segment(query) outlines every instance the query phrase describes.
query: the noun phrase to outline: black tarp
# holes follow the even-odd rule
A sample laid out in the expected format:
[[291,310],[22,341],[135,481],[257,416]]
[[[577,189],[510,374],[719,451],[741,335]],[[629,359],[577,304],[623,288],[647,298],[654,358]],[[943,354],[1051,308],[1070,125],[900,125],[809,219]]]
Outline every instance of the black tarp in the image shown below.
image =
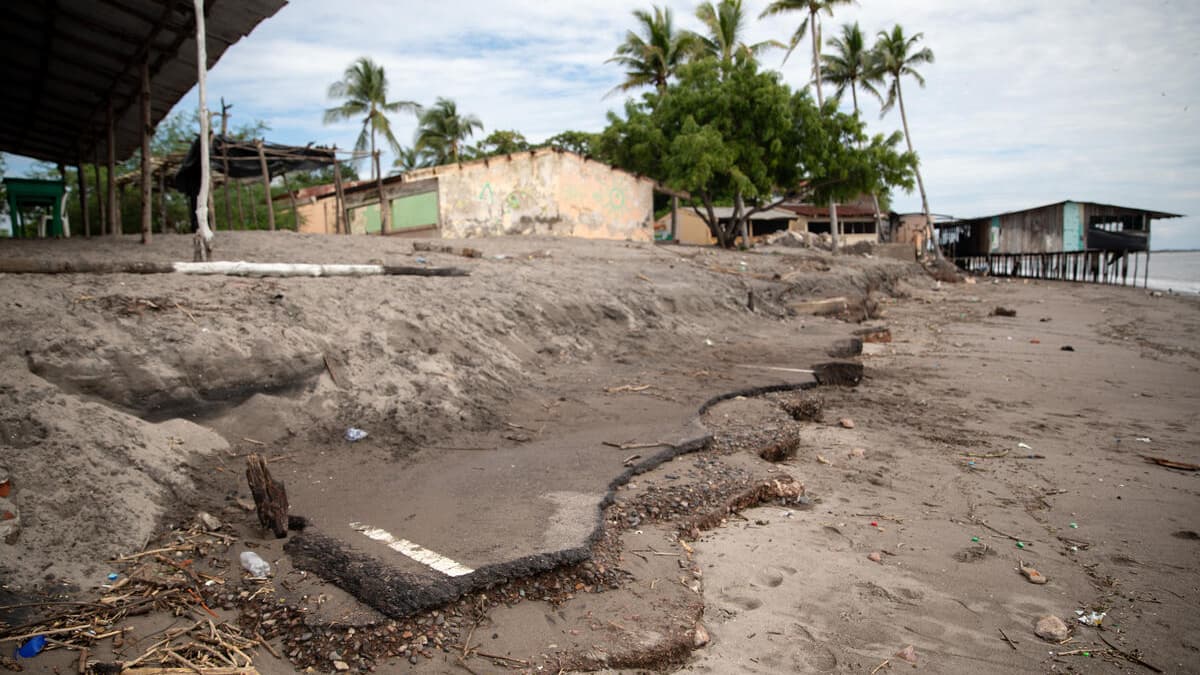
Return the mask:
[[[253,141],[239,141],[214,134],[210,147],[210,170],[234,178],[261,177],[262,171],[258,150]],[[333,149],[308,146],[291,146],[264,142],[263,148],[269,176],[274,177],[288,172],[317,170],[332,165],[335,160]],[[200,151],[199,135],[196,137],[174,178],[172,187],[187,196],[192,220],[193,232],[198,228],[195,218],[195,210],[201,182]],[[226,171],[226,158],[228,162],[228,171]]]

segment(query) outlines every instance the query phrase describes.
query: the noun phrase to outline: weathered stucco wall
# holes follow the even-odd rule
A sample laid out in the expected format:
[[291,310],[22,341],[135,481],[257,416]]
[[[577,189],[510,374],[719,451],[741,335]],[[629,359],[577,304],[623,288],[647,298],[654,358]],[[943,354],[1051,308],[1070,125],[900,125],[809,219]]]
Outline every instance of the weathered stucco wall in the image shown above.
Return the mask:
[[467,164],[437,173],[441,235],[450,238],[512,234],[564,235],[590,238],[650,241],[653,237],[653,186],[651,182],[568,153],[543,151],[535,153],[526,153]]

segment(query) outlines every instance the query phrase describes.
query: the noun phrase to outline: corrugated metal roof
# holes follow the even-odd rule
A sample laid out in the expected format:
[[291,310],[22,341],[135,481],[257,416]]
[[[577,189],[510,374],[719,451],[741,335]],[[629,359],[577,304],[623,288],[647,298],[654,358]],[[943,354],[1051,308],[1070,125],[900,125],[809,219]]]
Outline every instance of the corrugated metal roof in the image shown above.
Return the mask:
[[[192,0],[6,0],[0,4],[0,91],[4,92],[0,112],[0,151],[71,165],[81,153],[85,162],[94,159],[96,148],[106,155],[106,116],[108,104],[112,100],[115,123],[115,153],[118,160],[127,159],[141,143],[140,94],[141,63],[148,59],[151,88],[151,122],[156,125],[197,82],[194,10]],[[285,5],[288,0],[206,0],[206,46],[210,69],[228,48]]]
[[[796,215],[800,215],[810,218],[830,218],[829,207],[806,204],[783,204],[779,208],[787,210]],[[838,206],[838,213],[840,218],[874,218],[874,208],[865,208],[853,205],[845,204]]]
[[958,218],[946,223],[935,223],[938,227],[942,225],[951,226],[961,223],[988,220],[992,218],[1039,210],[1068,203],[1074,203],[1141,213],[1152,219],[1167,219],[1184,217],[1183,215],[1138,208],[1092,202],[1074,200],[1070,199],[1028,208],[1014,210],[990,215],[967,218]]

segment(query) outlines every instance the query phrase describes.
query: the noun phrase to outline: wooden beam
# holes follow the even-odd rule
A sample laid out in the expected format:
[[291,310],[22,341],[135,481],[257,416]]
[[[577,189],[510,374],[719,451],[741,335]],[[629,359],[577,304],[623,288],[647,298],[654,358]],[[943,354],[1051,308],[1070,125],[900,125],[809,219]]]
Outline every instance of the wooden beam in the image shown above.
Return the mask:
[[390,234],[390,209],[384,191],[380,167],[380,151],[375,149],[373,160],[375,165],[376,181],[378,193],[381,234],[384,235]]
[[120,213],[116,195],[115,174],[115,136],[114,121],[112,113],[113,109],[110,101],[107,111],[107,202],[109,209],[108,223],[110,228],[108,234],[113,235],[119,234],[121,230]]
[[95,156],[94,171],[95,187],[98,209],[97,234],[102,237],[107,230],[108,213],[105,206],[104,193],[102,189],[101,178],[101,155],[99,145],[95,145]]
[[230,199],[230,194],[229,181],[230,183],[228,152],[226,141],[228,124],[229,110],[232,106],[231,104],[226,104],[222,96],[221,101],[221,114],[222,121],[221,126],[222,148],[223,172],[226,176],[223,184],[224,206],[228,229],[233,231],[233,223]]
[[340,163],[337,158],[337,149],[335,144],[333,149],[334,163],[335,207],[335,232],[345,234],[350,234],[349,224],[344,206],[345,202],[344,189],[340,167]]
[[141,117],[142,133],[141,156],[141,188],[142,205],[141,244],[149,244],[151,239],[152,223],[151,145],[154,128],[151,121],[151,93],[148,60],[142,62],[141,77]]
[[159,190],[158,194],[160,217],[160,233],[166,234],[167,230],[167,217],[166,194],[166,168],[164,164],[159,171]]
[[80,203],[82,224],[84,230],[85,238],[91,238],[91,231],[86,178],[84,172],[84,163],[82,157],[82,153],[80,151],[76,166],[79,191],[79,199]]

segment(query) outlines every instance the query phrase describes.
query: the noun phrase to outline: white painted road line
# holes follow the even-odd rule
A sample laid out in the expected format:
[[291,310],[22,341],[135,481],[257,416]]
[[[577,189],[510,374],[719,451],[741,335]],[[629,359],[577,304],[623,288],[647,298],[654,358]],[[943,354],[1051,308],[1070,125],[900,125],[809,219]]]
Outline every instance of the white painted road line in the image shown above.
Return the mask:
[[448,576],[455,577],[471,574],[474,570],[437,553],[424,548],[408,540],[395,537],[385,530],[371,527],[362,523],[352,522],[349,527],[360,532],[369,538],[383,543],[393,550]]

